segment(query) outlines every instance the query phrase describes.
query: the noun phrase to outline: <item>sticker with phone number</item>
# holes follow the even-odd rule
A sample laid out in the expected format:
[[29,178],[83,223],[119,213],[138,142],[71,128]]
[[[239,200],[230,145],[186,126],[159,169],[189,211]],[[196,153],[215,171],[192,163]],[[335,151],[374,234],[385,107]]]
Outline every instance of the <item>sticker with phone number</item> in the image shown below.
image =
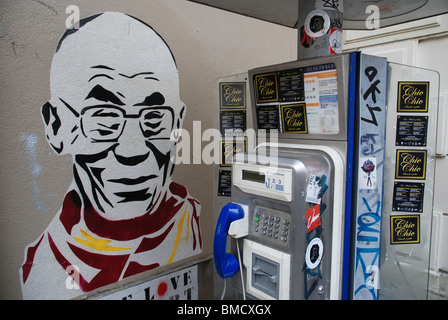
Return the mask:
[[284,173],[276,172],[266,172],[266,177],[265,184],[266,188],[270,190],[274,190],[282,192],[284,191],[284,187],[285,175]]

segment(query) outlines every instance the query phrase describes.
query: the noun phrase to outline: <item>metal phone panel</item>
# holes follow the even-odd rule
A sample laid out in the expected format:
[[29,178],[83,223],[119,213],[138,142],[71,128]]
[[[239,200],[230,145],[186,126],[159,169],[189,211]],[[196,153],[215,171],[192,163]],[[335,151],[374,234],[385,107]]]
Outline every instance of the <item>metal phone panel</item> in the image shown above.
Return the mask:
[[[232,191],[232,201],[249,206],[249,234],[245,239],[291,256],[290,269],[290,278],[289,299],[329,299],[331,263],[333,214],[333,172],[334,166],[331,159],[323,152],[312,150],[279,151],[278,168],[291,170],[292,176],[291,190],[293,195],[291,201],[264,197],[256,192],[247,193],[234,184]],[[245,155],[244,162],[257,166],[256,158]],[[312,189],[317,180],[320,184],[319,189],[321,195],[313,194]],[[240,280],[236,277],[231,280],[233,286],[241,290]],[[232,252],[236,253],[236,247],[232,244]],[[242,260],[253,259],[244,256]],[[237,160],[233,167],[239,166]],[[319,241],[317,247],[313,241]],[[244,275],[248,277],[246,269]]]
[[[257,89],[255,83],[256,76],[273,74],[272,81],[279,81],[278,88],[283,84],[283,79],[291,80],[291,87],[293,82],[294,72],[300,73],[300,71],[305,72],[305,76],[301,75],[304,88],[306,76],[316,72],[321,68],[328,68],[335,70],[336,76],[332,76],[332,81],[336,81],[335,89],[332,93],[324,97],[315,97],[312,99],[318,99],[322,110],[331,104],[334,110],[330,111],[338,114],[332,118],[328,117],[328,121],[338,121],[333,127],[337,128],[337,132],[323,133],[318,134],[310,132],[311,125],[312,121],[308,120],[306,125],[307,129],[299,133],[284,130],[283,124],[279,124],[280,129],[279,134],[279,138],[290,139],[333,140],[347,140],[347,123],[348,85],[347,81],[349,72],[350,54],[342,54],[336,56],[288,62],[280,64],[253,69],[248,72],[248,79],[251,97],[253,122],[255,130],[260,130],[269,132],[269,129],[264,130],[260,125],[258,112],[263,108],[269,108],[277,105],[280,109],[289,106],[294,103],[306,105],[305,108],[309,118],[309,108],[312,104],[309,95],[304,89],[303,98],[297,97],[293,102],[285,93],[285,97],[277,96],[260,102],[257,96]],[[337,110],[334,106],[335,101],[329,101],[332,99],[337,99]],[[278,121],[281,122],[281,111],[279,111]],[[324,121],[316,117],[315,121]],[[276,78],[282,76],[282,80]],[[325,97],[325,101],[321,100]]]

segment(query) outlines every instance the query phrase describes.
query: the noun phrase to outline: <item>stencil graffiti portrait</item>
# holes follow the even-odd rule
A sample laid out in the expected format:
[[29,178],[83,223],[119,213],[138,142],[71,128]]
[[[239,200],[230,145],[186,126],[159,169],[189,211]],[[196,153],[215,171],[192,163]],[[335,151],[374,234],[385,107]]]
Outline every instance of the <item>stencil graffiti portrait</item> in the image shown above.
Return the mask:
[[68,29],[60,39],[54,55],[50,75],[51,99],[41,107],[47,141],[56,153],[73,155],[73,180],[62,202],[62,207],[42,235],[25,249],[24,262],[20,270],[22,292],[25,299],[62,299],[71,298],[142,272],[198,254],[203,250],[199,225],[200,203],[190,195],[185,187],[170,180],[175,166],[169,159],[175,154],[176,142],[169,139],[172,130],[181,129],[186,107],[180,99],[178,70],[173,55],[164,40],[146,23],[122,13],[108,12],[81,19],[78,29]]

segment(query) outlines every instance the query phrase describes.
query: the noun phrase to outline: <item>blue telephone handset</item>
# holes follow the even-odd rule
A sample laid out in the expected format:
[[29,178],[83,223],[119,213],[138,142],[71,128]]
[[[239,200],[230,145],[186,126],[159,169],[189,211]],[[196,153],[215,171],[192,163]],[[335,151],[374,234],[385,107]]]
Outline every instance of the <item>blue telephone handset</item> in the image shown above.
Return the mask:
[[226,247],[228,232],[231,223],[237,220],[244,218],[244,210],[242,206],[234,203],[229,203],[222,208],[215,231],[214,242],[214,256],[215,266],[220,277],[225,278],[232,277],[238,273],[239,267],[238,260],[231,254],[226,252]]

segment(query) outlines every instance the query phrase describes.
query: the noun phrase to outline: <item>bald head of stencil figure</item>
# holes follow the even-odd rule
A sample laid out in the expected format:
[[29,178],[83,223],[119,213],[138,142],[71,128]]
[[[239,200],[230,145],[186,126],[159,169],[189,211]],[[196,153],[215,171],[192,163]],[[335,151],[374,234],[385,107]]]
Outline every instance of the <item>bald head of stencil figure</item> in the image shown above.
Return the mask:
[[175,61],[170,50],[162,38],[146,24],[125,14],[108,12],[81,20],[80,29],[68,30],[62,37],[53,58],[50,78],[51,86],[51,99],[41,107],[48,143],[59,154],[72,154],[74,166],[74,182],[84,198],[105,218],[113,220],[130,219],[144,214],[154,205],[162,191],[169,183],[173,167],[170,158],[175,146],[175,141],[170,140],[172,130],[181,128],[185,107],[179,96],[179,79]]

